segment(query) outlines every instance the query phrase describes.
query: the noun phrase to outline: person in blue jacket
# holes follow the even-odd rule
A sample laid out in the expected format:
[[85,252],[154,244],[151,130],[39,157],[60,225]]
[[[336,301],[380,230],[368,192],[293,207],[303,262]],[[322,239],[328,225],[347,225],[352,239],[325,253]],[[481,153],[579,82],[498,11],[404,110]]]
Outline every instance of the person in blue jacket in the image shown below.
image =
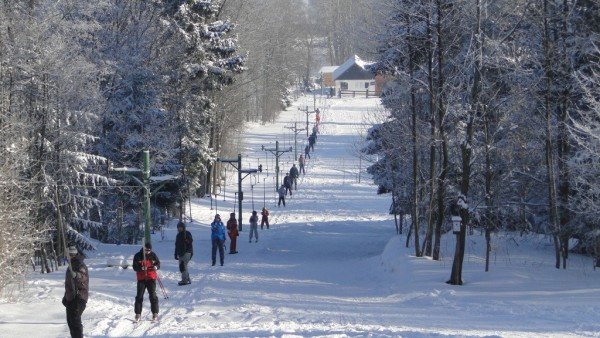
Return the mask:
[[214,220],[211,224],[211,230],[212,252],[212,265],[214,266],[216,263],[216,254],[217,248],[219,249],[220,259],[220,265],[223,266],[224,264],[224,244],[226,237],[226,231],[223,223],[222,223],[220,215],[216,213]]

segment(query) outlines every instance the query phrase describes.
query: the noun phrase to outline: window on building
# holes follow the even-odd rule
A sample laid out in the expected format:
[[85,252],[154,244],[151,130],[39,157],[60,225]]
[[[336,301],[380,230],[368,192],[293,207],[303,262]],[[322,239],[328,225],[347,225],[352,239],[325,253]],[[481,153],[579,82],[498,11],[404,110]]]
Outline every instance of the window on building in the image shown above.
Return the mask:
[[365,89],[368,89],[369,87],[369,82],[365,82]]
[[372,86],[375,86],[376,84],[376,82],[372,81],[374,82],[370,82],[371,87]]
[[340,85],[341,90],[348,90],[348,83],[346,82],[341,82]]

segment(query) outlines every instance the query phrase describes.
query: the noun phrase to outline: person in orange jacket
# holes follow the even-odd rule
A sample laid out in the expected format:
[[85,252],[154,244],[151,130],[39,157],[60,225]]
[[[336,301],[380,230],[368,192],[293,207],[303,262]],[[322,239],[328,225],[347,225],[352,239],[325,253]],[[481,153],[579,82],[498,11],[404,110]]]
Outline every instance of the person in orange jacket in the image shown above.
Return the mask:
[[230,246],[230,250],[229,254],[234,254],[238,253],[236,246],[237,242],[237,237],[239,236],[238,225],[237,221],[235,217],[235,213],[231,213],[230,218],[227,222],[226,229],[227,227],[227,232],[231,242]]
[[158,278],[157,271],[160,267],[160,262],[156,254],[152,250],[152,244],[147,242],[141,250],[134,256],[133,263],[133,268],[136,272],[137,282],[137,293],[135,299],[135,304],[134,308],[135,314],[135,320],[139,321],[141,317],[143,298],[145,290],[148,289],[149,299],[151,304],[152,318],[153,322],[158,319],[159,308],[158,297],[156,293],[156,279]]

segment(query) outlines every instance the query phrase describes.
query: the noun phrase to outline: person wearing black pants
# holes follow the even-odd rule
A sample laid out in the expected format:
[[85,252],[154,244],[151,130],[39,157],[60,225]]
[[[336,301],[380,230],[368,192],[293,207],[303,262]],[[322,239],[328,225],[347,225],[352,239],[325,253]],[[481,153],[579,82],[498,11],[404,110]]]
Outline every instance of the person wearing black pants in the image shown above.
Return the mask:
[[145,290],[148,289],[149,299],[151,304],[152,318],[153,321],[157,320],[159,311],[158,297],[156,293],[156,279],[158,278],[157,271],[160,267],[160,261],[152,249],[151,243],[145,243],[144,248],[134,256],[133,264],[133,268],[136,272],[137,282],[137,293],[136,293],[134,309],[135,315],[135,320],[139,321],[141,317],[143,298]]
[[214,266],[216,263],[216,255],[217,249],[219,250],[220,264],[222,267],[224,264],[224,243],[226,239],[225,234],[226,232],[225,227],[222,222],[219,214],[217,214],[214,219],[214,220],[211,224],[211,230],[212,252],[212,265]]
[[77,248],[72,246],[68,248],[68,252],[70,259],[70,267],[67,269],[65,279],[65,294],[62,300],[62,304],[66,307],[66,314],[68,326],[70,331],[71,337],[76,338],[83,337],[83,327],[81,319],[82,314],[86,307],[88,298],[89,280],[88,269],[84,262],[84,256],[78,252]]

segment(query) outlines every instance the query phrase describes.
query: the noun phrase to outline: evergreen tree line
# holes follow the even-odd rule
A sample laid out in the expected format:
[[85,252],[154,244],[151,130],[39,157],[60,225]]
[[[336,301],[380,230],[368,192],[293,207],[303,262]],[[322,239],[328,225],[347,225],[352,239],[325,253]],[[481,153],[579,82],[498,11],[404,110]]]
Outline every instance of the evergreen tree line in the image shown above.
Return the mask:
[[[297,83],[307,83],[329,48],[329,61],[333,63],[357,52],[358,43],[342,48],[342,42],[353,29],[353,20],[374,0],[361,0],[349,8],[339,1],[329,0],[324,2],[219,0],[100,0],[91,2],[72,0],[0,0],[0,155],[3,159],[0,166],[1,209],[0,216],[0,290],[21,279],[34,252],[43,272],[54,270],[65,250],[63,242],[76,243],[80,249],[92,249],[94,240],[113,243],[133,243],[141,238],[143,189],[139,184],[139,170],[130,176],[111,169],[142,168],[142,151],[150,152],[150,172],[151,176],[174,177],[152,195],[152,212],[154,225],[169,211],[169,216],[181,217],[189,196],[209,194],[218,184],[222,169],[214,159],[238,154],[240,140],[236,135],[247,121],[270,121],[292,101],[292,87]],[[336,33],[326,31],[331,25]]]
[[598,164],[599,80],[600,5],[597,1],[577,0],[396,0],[389,2],[384,27],[379,37],[378,61],[373,70],[389,81],[383,96],[386,117],[369,131],[365,152],[379,157],[369,169],[383,193],[392,192],[393,210],[408,213],[413,221],[411,231],[415,254],[440,259],[440,237],[447,231],[451,213],[462,218],[450,283],[460,284],[466,225],[480,228],[486,235],[488,263],[491,246],[491,234],[499,229],[546,234],[555,247],[556,267],[566,268],[571,239],[579,240],[578,250],[600,257],[600,238],[598,234],[600,173]]
[[0,1],[0,121],[2,212],[0,216],[0,290],[20,277],[35,249],[40,255],[42,271],[46,271],[63,256],[65,242],[74,242],[82,249],[92,249],[91,238],[106,242],[134,242],[140,237],[137,231],[142,221],[140,210],[142,189],[132,177],[109,171],[109,167],[142,168],[142,150],[149,150],[151,155],[151,175],[177,177],[151,198],[155,207],[181,209],[185,198],[205,182],[208,167],[215,157],[213,143],[217,133],[228,134],[218,128],[214,98],[220,90],[233,82],[234,76],[244,70],[245,55],[239,52],[232,22],[219,18],[219,3],[210,1],[148,0],[53,1],[49,0],[4,1]]

